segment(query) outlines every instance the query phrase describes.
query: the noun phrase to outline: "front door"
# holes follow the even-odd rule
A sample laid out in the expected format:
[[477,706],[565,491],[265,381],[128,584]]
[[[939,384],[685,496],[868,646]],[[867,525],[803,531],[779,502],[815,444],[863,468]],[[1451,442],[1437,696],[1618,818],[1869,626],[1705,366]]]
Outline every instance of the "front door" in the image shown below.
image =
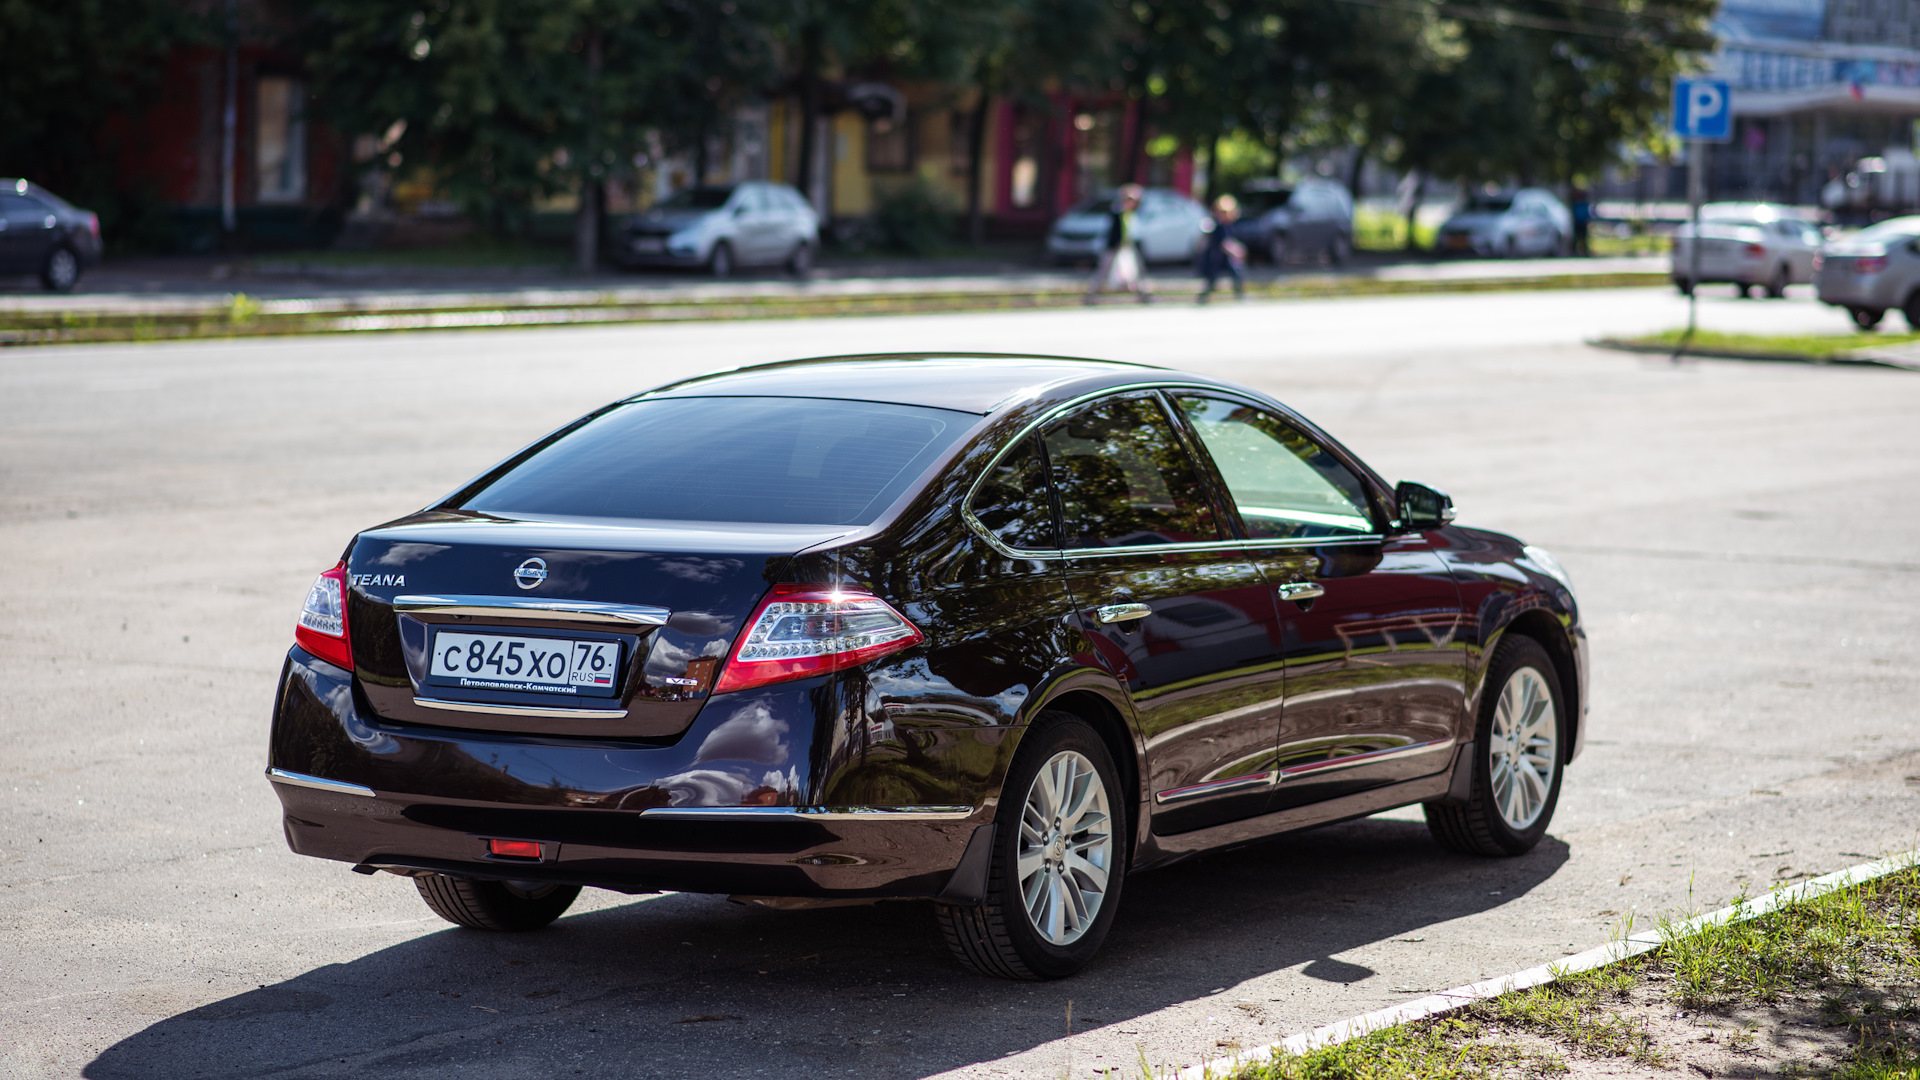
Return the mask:
[[1145,740],[1153,831],[1165,836],[1261,812],[1268,802],[1282,689],[1277,608],[1259,566],[1223,541],[1219,511],[1157,394],[1147,391],[1099,401],[1050,426],[1042,437],[1060,502],[1067,584],[1078,608],[1078,618],[1100,661],[1126,685]]
[[0,195],[0,272],[16,273],[38,271],[51,248],[50,239],[54,231],[46,227],[45,220],[51,213],[43,203],[24,195],[5,193]]
[[1386,508],[1349,464],[1300,425],[1250,403],[1219,396],[1181,392],[1175,399],[1209,454],[1250,538],[1274,544],[1250,551],[1277,597],[1284,631],[1285,703],[1276,750],[1275,809],[1315,802],[1386,783],[1428,775],[1447,766],[1466,711],[1466,656],[1458,588],[1425,535],[1387,536]]

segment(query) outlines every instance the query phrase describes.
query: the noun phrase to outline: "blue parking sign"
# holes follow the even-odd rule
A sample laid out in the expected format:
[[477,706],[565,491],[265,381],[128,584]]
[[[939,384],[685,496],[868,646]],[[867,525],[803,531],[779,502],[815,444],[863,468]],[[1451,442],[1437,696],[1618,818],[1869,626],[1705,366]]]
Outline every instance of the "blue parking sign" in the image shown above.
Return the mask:
[[1727,81],[1711,79],[1676,79],[1674,85],[1672,115],[1672,130],[1675,135],[1691,140],[1723,142],[1730,140],[1732,115],[1730,89]]

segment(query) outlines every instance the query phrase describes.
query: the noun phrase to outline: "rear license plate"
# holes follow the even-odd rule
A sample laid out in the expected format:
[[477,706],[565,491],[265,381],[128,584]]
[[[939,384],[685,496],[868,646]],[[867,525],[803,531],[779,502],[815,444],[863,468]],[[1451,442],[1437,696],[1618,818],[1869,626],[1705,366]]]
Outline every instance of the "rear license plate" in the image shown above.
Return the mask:
[[433,638],[428,682],[467,689],[613,697],[617,689],[620,654],[619,642],[555,637],[527,637],[440,631]]

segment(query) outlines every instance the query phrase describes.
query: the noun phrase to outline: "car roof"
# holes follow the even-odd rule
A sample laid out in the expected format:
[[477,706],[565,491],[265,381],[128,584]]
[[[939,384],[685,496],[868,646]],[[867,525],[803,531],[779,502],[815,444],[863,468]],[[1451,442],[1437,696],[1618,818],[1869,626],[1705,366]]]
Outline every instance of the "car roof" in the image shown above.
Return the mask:
[[655,388],[635,397],[778,396],[864,400],[950,409],[985,415],[1024,400],[1049,398],[1068,388],[1075,394],[1111,386],[1158,380],[1141,376],[1152,371],[1181,381],[1190,377],[1147,364],[1082,358],[1019,354],[915,352],[822,357],[772,363],[712,373]]

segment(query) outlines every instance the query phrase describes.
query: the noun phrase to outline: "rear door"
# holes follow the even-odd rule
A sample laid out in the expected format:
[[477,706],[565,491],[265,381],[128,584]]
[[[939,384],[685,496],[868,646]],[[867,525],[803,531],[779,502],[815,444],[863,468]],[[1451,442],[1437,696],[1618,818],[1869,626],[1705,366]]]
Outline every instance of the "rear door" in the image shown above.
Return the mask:
[[29,196],[11,193],[0,194],[0,270],[17,273],[39,270],[50,249],[57,230],[47,224],[53,213],[51,209]]
[[1276,605],[1256,564],[1223,540],[1219,511],[1157,392],[1137,392],[1096,401],[1046,428],[1042,439],[1060,504],[1067,585],[1099,662],[1122,680],[1132,700],[1145,739],[1154,832],[1168,835],[1260,812],[1267,803],[1282,687]]
[[1388,536],[1385,508],[1353,467],[1302,425],[1249,401],[1222,394],[1175,391],[1174,399],[1216,468],[1250,540],[1270,543],[1251,551],[1278,603],[1283,630],[1285,703],[1277,741],[1276,810],[1431,773],[1445,767],[1466,709],[1466,661],[1459,592],[1428,536]]

